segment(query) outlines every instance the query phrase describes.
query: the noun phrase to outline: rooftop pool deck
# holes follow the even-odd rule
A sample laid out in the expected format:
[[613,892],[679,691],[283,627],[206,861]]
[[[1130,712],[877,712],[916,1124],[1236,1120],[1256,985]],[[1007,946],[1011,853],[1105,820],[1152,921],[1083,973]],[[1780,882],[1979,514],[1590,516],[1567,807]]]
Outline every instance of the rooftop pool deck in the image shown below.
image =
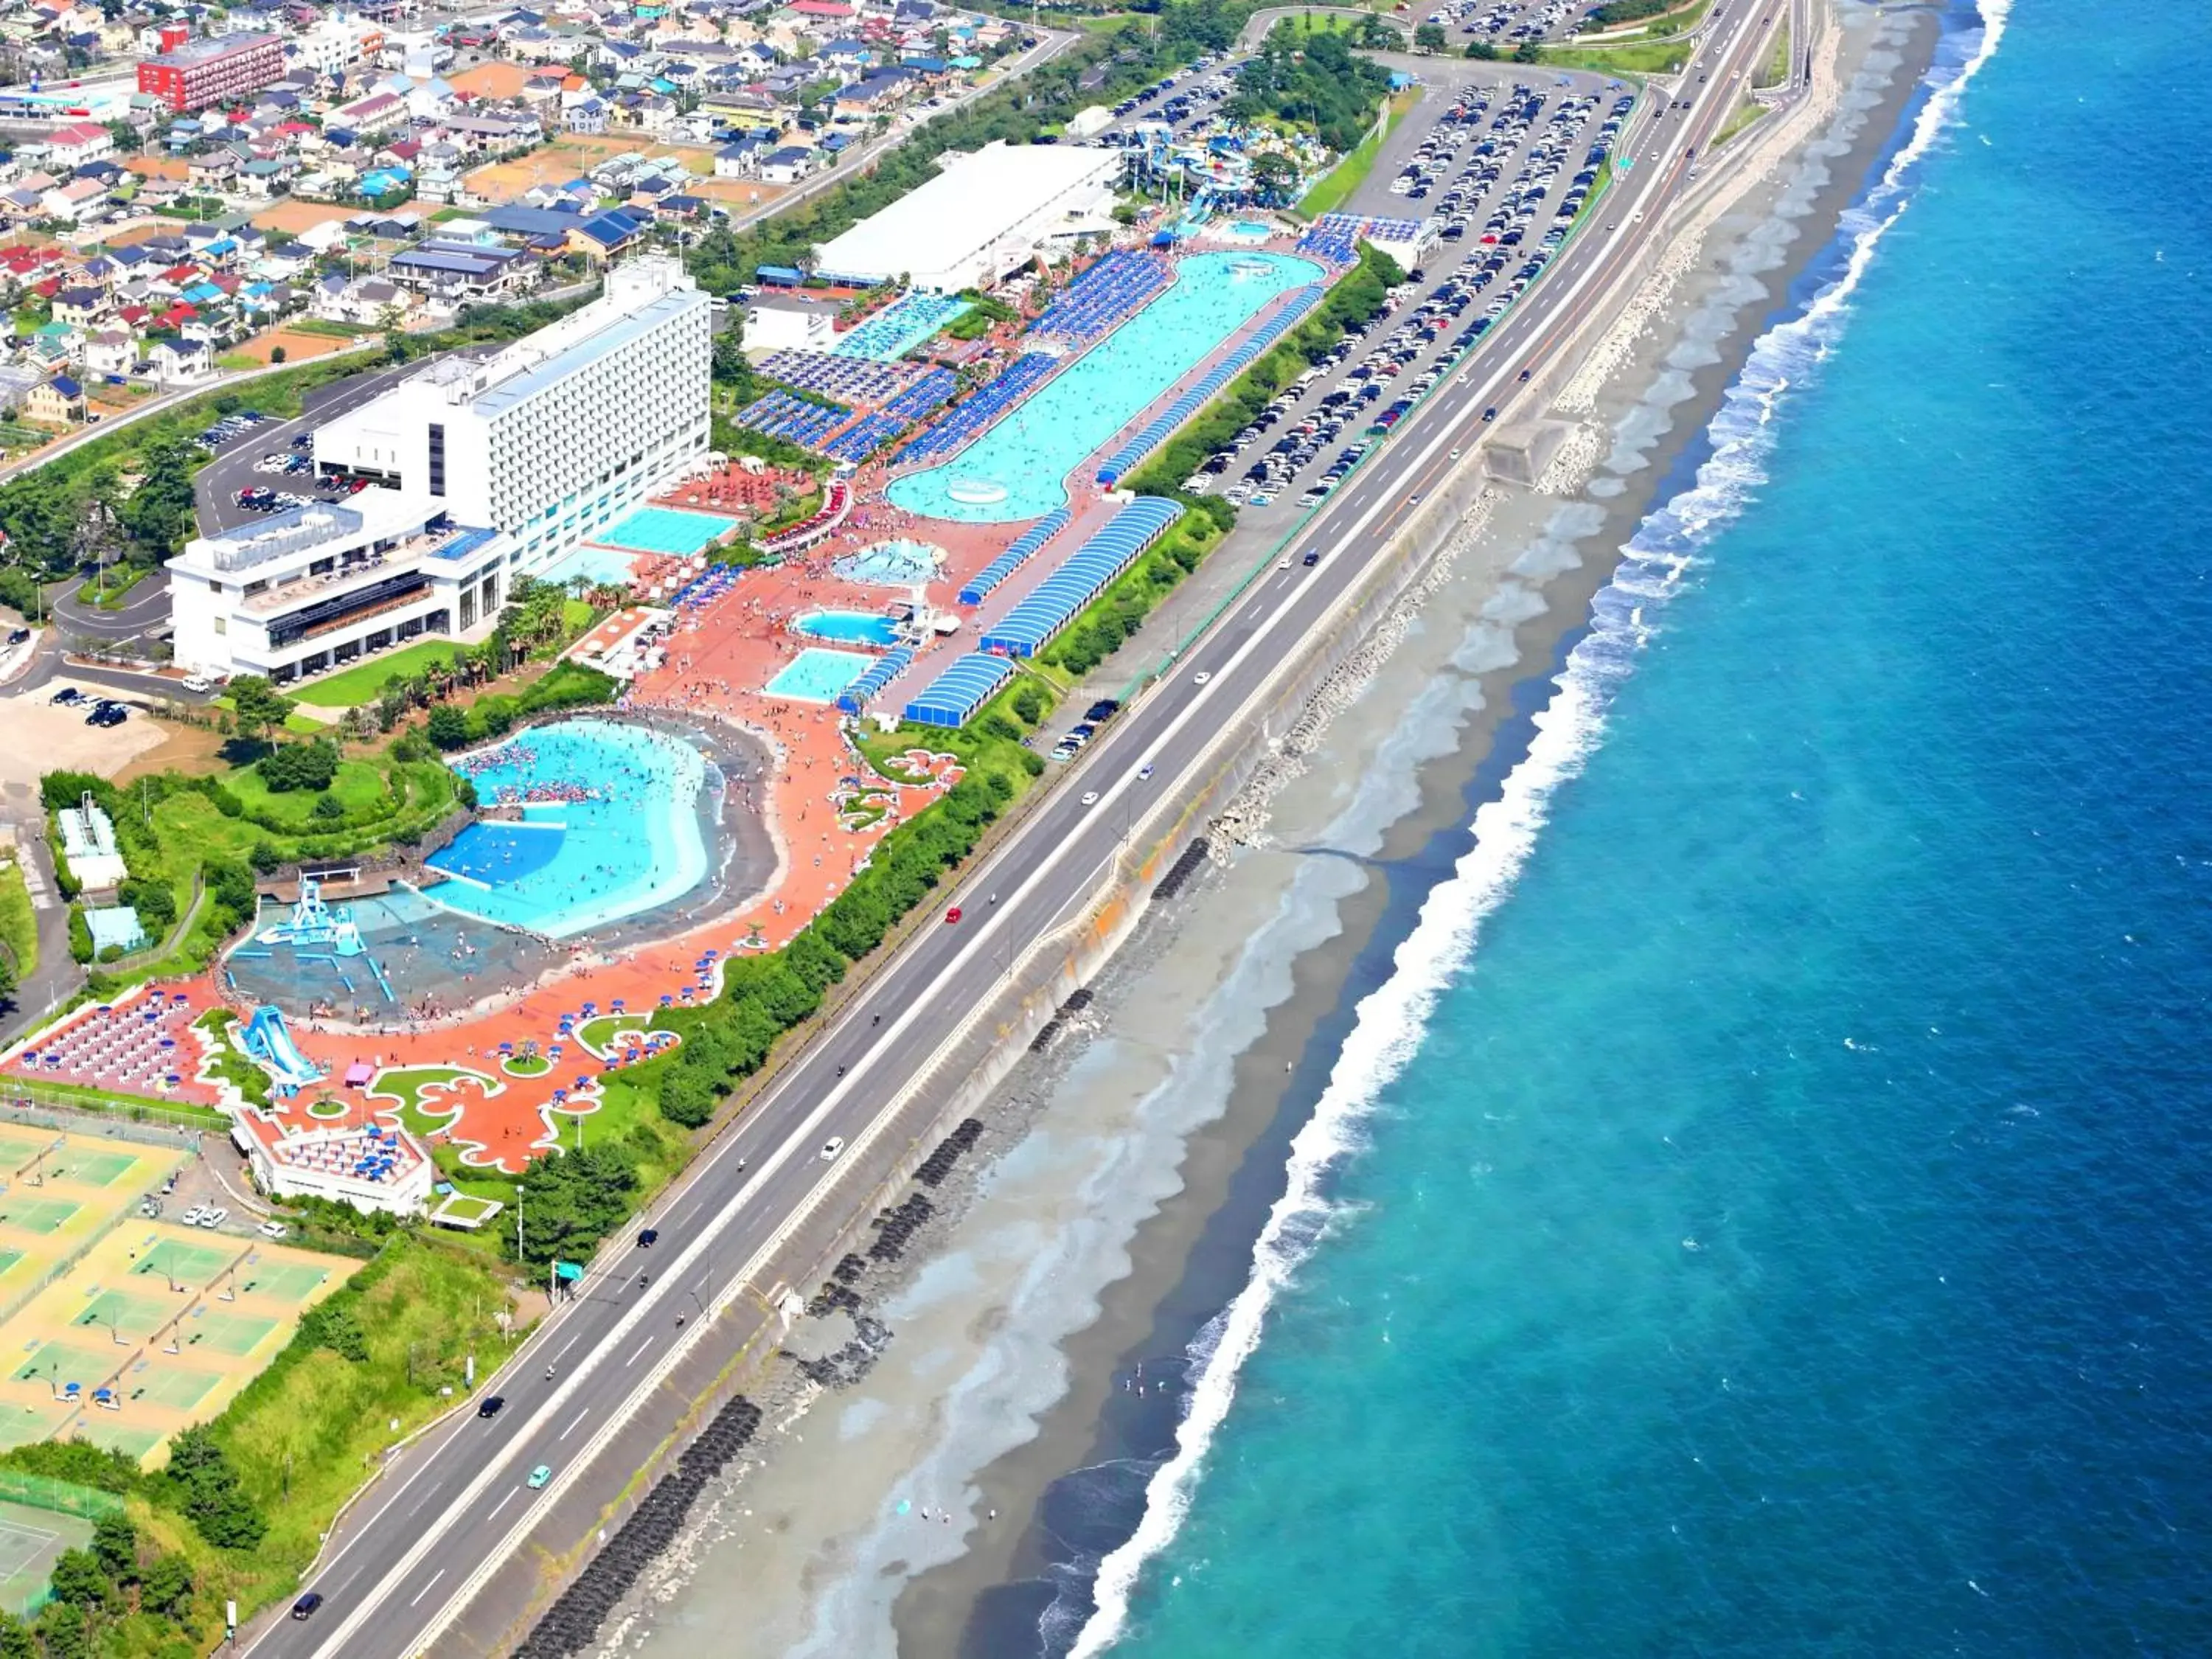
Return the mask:
[[1067,503],[1066,476],[1244,328],[1271,301],[1294,289],[1327,281],[1320,264],[1297,256],[1256,251],[1197,254],[1178,261],[1175,280],[1106,338],[1052,378],[953,459],[896,480],[885,493],[892,505],[923,517],[971,524],[1014,523],[1038,518]]

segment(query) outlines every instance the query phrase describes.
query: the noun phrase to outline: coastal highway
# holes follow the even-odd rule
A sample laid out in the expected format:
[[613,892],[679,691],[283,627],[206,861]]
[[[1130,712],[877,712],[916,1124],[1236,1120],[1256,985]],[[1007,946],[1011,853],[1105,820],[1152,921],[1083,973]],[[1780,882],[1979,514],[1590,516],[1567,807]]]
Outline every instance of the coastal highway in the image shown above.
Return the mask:
[[[480,1391],[507,1400],[495,1419],[462,1413],[419,1441],[345,1522],[306,1586],[325,1599],[312,1620],[269,1619],[250,1645],[264,1659],[403,1659],[413,1654],[480,1652],[495,1632],[460,1623],[468,1603],[570,1488],[595,1504],[617,1492],[632,1471],[592,1460],[673,1368],[682,1346],[702,1336],[724,1351],[763,1316],[780,1243],[817,1214],[855,1208],[875,1193],[874,1145],[910,1087],[926,1086],[1028,945],[1079,916],[1103,875],[1153,817],[1182,801],[1275,690],[1299,650],[1359,586],[1364,567],[1481,433],[1485,409],[1511,413],[1523,368],[1539,367],[1595,313],[1687,179],[1691,164],[1735,106],[1783,0],[1765,12],[1734,0],[1708,29],[1680,84],[1691,109],[1638,113],[1620,149],[1635,161],[1535,287],[1315,520],[1294,549],[1321,548],[1320,564],[1263,573],[1172,671],[1113,724],[1024,824],[940,902],[964,907],[963,921],[923,927],[641,1222],[660,1230],[653,1250],[613,1240],[577,1299],[559,1304],[520,1357]],[[549,1488],[532,1492],[525,1480],[538,1464],[553,1471]],[[848,1143],[834,1161],[818,1156],[831,1135]]]

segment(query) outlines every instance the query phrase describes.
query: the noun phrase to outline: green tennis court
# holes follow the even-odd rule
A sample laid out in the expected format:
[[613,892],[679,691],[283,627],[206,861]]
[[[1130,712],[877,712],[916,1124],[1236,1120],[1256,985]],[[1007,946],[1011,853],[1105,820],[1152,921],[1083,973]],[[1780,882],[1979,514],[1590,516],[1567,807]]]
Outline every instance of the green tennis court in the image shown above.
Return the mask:
[[155,1243],[131,1269],[133,1275],[160,1275],[195,1288],[206,1286],[230,1263],[234,1252],[225,1249],[163,1238]]
[[15,1136],[0,1136],[0,1171],[12,1172],[29,1164],[40,1150],[51,1143]]
[[141,1461],[164,1440],[164,1430],[137,1426],[107,1411],[94,1411],[79,1422],[75,1431],[95,1445],[122,1452]]
[[79,1328],[105,1327],[122,1335],[143,1338],[153,1334],[170,1311],[169,1304],[159,1299],[130,1295],[121,1291],[101,1291],[70,1322]]
[[137,1167],[142,1160],[136,1155],[101,1150],[80,1150],[73,1147],[47,1161],[47,1174],[84,1185],[100,1187],[109,1185]]
[[250,1352],[267,1335],[278,1328],[278,1320],[212,1309],[203,1311],[186,1322],[183,1335],[184,1346],[202,1346],[217,1353],[237,1358]]
[[17,1189],[0,1196],[0,1223],[34,1233],[47,1236],[59,1230],[78,1213],[82,1206],[73,1200],[31,1196]]
[[19,1617],[32,1612],[45,1598],[53,1563],[64,1550],[88,1546],[92,1535],[92,1522],[75,1516],[9,1503],[0,1503],[0,1608]]
[[0,1275],[3,1275],[23,1259],[22,1252],[0,1248]]
[[126,1356],[125,1351],[112,1343],[104,1347],[81,1347],[58,1342],[43,1344],[13,1376],[16,1381],[41,1380],[58,1387],[74,1382],[88,1390],[102,1382]]
[[127,1380],[127,1386],[121,1390],[127,1400],[142,1399],[181,1413],[191,1410],[222,1382],[222,1374],[195,1370],[175,1364],[157,1364],[146,1373]]
[[249,1270],[250,1277],[241,1279],[240,1290],[296,1304],[307,1300],[329,1278],[329,1270],[307,1263],[263,1261]]

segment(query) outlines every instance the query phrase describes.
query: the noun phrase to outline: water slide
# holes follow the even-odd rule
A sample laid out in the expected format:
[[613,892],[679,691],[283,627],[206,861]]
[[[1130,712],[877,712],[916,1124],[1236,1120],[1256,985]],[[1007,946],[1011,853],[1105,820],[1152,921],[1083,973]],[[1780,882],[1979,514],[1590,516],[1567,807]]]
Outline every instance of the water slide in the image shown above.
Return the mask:
[[300,1053],[289,1036],[282,1012],[272,1004],[257,1006],[245,1030],[244,1043],[247,1054],[267,1067],[281,1093],[288,1096],[323,1076],[321,1071]]

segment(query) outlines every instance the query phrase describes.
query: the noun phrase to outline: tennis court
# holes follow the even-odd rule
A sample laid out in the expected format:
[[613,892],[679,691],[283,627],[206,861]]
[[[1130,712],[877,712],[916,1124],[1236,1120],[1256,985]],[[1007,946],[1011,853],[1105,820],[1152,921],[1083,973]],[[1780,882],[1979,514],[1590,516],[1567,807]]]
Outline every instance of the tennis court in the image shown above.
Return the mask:
[[188,1243],[172,1237],[149,1237],[149,1245],[131,1269],[132,1274],[156,1276],[196,1290],[211,1283],[237,1257],[237,1249]]
[[23,1259],[22,1253],[13,1249],[0,1249],[0,1276],[3,1276],[20,1261]]
[[80,1436],[97,1446],[123,1453],[143,1461],[167,1439],[167,1431],[136,1424],[111,1413],[102,1411],[76,1423],[71,1431],[71,1437]]
[[0,1223],[44,1237],[58,1231],[78,1214],[84,1206],[70,1199],[36,1197],[16,1189],[0,1195]]
[[28,1139],[17,1135],[0,1136],[0,1170],[13,1171],[28,1164],[42,1149],[49,1146],[51,1142]]
[[48,1581],[55,1561],[64,1550],[86,1547],[94,1530],[88,1520],[12,1503],[0,1503],[0,1608],[19,1617],[28,1615],[48,1599]]
[[278,1319],[216,1309],[201,1309],[185,1321],[179,1334],[185,1346],[200,1346],[221,1354],[235,1358],[249,1354],[267,1335],[279,1328]]
[[49,1342],[40,1345],[14,1375],[15,1382],[40,1382],[61,1389],[74,1382],[88,1390],[100,1384],[129,1357],[126,1350],[111,1342],[104,1347],[81,1347],[61,1342]]
[[107,1291],[100,1292],[71,1322],[80,1328],[104,1328],[125,1337],[143,1338],[152,1334],[173,1311],[170,1304],[160,1299],[131,1295],[123,1291]]
[[264,1259],[250,1266],[239,1285],[240,1291],[295,1303],[304,1303],[331,1278],[330,1270],[307,1263],[273,1261]]
[[135,1371],[118,1389],[126,1404],[141,1401],[181,1413],[191,1412],[222,1382],[222,1373],[196,1370],[172,1362],[145,1368],[143,1376]]
[[104,1150],[81,1150],[72,1146],[46,1161],[45,1172],[48,1179],[64,1178],[81,1185],[100,1187],[110,1186],[140,1166],[143,1158],[131,1154]]

